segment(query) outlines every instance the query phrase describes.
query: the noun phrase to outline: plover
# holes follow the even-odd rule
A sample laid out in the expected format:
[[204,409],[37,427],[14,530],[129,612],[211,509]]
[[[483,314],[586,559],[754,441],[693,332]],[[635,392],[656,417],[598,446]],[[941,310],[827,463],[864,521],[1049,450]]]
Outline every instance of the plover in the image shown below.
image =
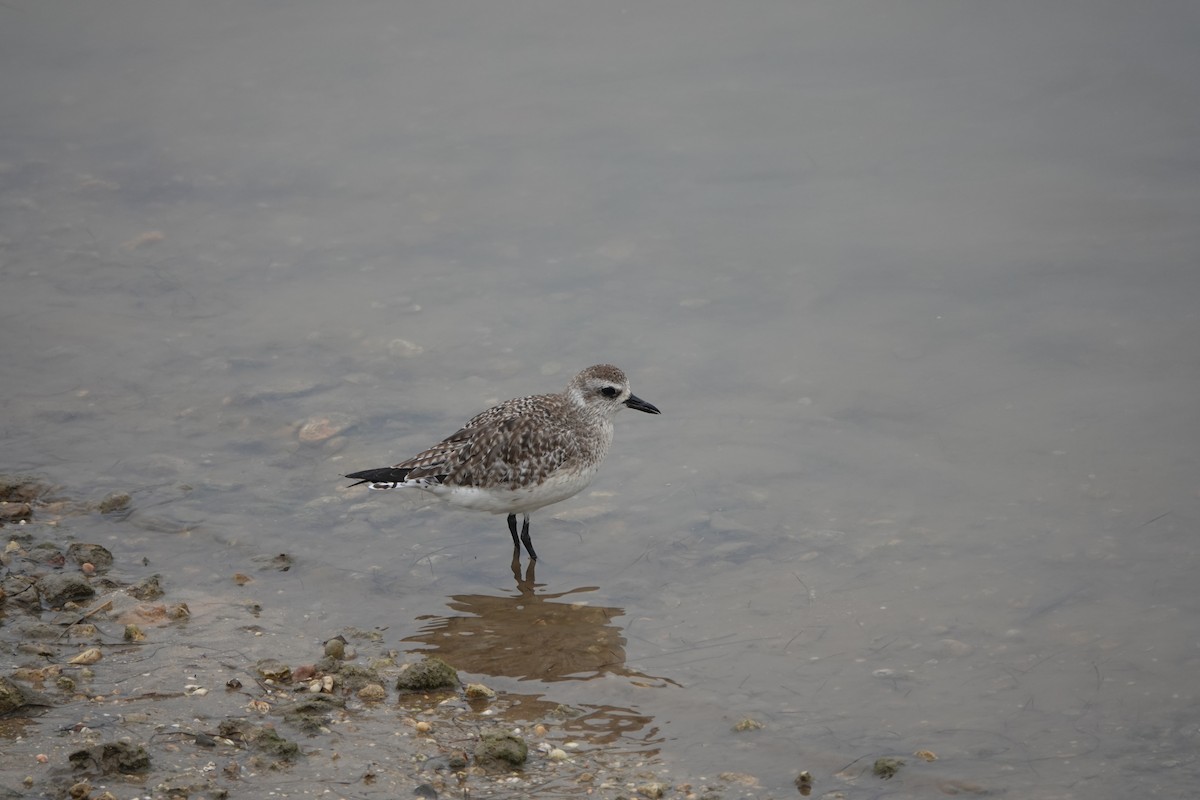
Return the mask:
[[[561,393],[529,396],[513,399],[480,413],[443,441],[392,467],[365,470],[344,476],[377,491],[411,487],[429,492],[459,507],[505,515],[517,554],[522,543],[531,560],[537,560],[529,532],[529,512],[569,498],[590,485],[614,438],[612,418],[623,406],[656,415],[660,409],[632,394],[626,374],[613,365],[590,366],[573,377]],[[516,516],[523,514],[522,530],[518,539]]]

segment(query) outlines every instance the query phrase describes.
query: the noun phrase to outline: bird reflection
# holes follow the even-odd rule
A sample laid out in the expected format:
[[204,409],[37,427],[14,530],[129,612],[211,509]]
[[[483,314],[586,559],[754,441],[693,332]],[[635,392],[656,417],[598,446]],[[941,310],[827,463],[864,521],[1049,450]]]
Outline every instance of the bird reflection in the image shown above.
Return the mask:
[[425,622],[421,632],[404,640],[429,646],[428,654],[438,656],[462,671],[540,681],[589,680],[608,675],[628,676],[636,682],[661,685],[675,682],[638,673],[626,667],[626,640],[613,620],[624,615],[624,609],[567,601],[563,598],[595,591],[600,587],[585,586],[558,593],[536,593],[535,561],[529,561],[522,575],[520,561],[514,556],[512,568],[517,590],[513,596],[495,596],[480,594],[452,595],[448,603],[454,615],[422,617]]

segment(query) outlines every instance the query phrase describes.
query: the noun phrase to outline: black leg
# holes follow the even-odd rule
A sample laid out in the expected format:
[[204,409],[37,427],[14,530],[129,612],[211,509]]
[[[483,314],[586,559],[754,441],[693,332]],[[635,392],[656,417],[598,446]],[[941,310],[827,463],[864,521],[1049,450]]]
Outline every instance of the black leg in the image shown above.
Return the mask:
[[[536,561],[538,558],[533,548],[529,531],[529,517],[526,513],[523,517],[523,522],[522,531],[520,539],[529,555],[531,561]],[[515,518],[512,527],[515,536]]]
[[514,549],[517,555],[519,555],[520,549],[520,542],[518,535],[516,524],[516,514],[509,514],[507,518],[507,522],[514,544]]

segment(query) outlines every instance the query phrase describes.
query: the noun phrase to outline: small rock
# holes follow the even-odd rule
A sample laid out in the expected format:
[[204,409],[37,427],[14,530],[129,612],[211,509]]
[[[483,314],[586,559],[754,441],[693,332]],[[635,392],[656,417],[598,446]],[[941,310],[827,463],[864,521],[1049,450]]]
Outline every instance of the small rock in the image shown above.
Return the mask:
[[44,602],[51,607],[58,607],[69,601],[87,599],[95,596],[95,591],[84,576],[74,573],[57,573],[44,576],[38,583],[38,590]]
[[271,680],[281,683],[286,683],[290,681],[292,677],[292,672],[289,666],[275,659],[262,659],[256,663],[256,670],[264,679]]
[[473,683],[465,686],[465,696],[469,699],[490,699],[496,697],[496,692],[483,684]]
[[810,772],[806,770],[799,773],[795,779],[794,784],[802,796],[809,796],[812,791],[813,778]]
[[68,628],[67,633],[70,638],[77,639],[89,639],[98,636],[98,630],[95,625],[88,623],[79,623]]
[[32,506],[28,503],[9,502],[5,501],[0,503],[0,522],[13,522],[30,519],[32,515]]
[[366,685],[372,683],[383,684],[383,679],[377,670],[359,665],[349,664],[341,664],[333,660],[333,668],[329,671],[337,671],[339,684],[345,687],[347,691],[354,692]]
[[325,642],[324,649],[325,655],[338,660],[342,660],[345,656],[346,642],[345,638],[339,635]]
[[102,775],[142,773],[150,770],[150,757],[144,748],[119,741],[103,744],[74,752],[69,757],[70,763],[77,769],[96,769]]
[[156,574],[143,579],[127,587],[125,591],[130,595],[139,600],[151,600],[159,597],[163,595],[164,591],[161,585],[161,576]]
[[51,491],[51,486],[41,483],[36,480],[7,475],[0,475],[0,501],[15,501],[30,502],[39,498]]
[[282,760],[292,760],[300,754],[300,748],[296,743],[285,739],[272,728],[265,727],[258,730],[253,739],[253,743],[258,749]]
[[298,433],[299,441],[306,444],[319,443],[338,435],[354,424],[354,418],[345,414],[331,413],[329,414],[310,417],[301,427]]
[[455,670],[439,658],[435,657],[426,657],[420,662],[408,666],[397,679],[396,685],[397,691],[426,691],[443,688],[449,688],[458,686],[460,682]]
[[125,510],[130,505],[132,498],[128,493],[112,492],[96,505],[96,509],[101,513],[105,514]]
[[40,610],[41,602],[38,592],[38,584],[32,577],[10,574],[0,580],[0,590],[6,601],[35,610]]
[[637,789],[637,793],[645,797],[655,800],[664,796],[667,786],[658,782],[652,782],[641,785]]
[[485,732],[476,747],[475,754],[477,761],[484,765],[503,766],[520,766],[526,761],[528,753],[528,746],[523,739],[507,731]]
[[74,665],[89,665],[94,664],[101,660],[103,656],[99,648],[92,647],[85,650],[69,660],[68,663]]
[[387,696],[386,690],[382,685],[375,683],[364,685],[357,693],[358,697],[365,702],[379,702],[385,700]]
[[24,691],[17,685],[5,677],[0,677],[0,715],[7,714],[20,708],[26,704]]
[[890,757],[881,757],[875,761],[873,766],[872,771],[875,776],[885,780],[890,779],[894,776],[905,763],[904,760]]
[[34,560],[39,563],[47,565],[55,568],[61,568],[66,563],[66,556],[57,546],[49,542],[37,544],[29,550],[26,557]]
[[73,543],[67,549],[66,553],[68,558],[78,564],[90,563],[102,571],[111,567],[113,563],[113,557],[110,551],[104,547],[96,544],[80,543]]
[[972,645],[952,638],[944,638],[939,641],[935,650],[937,656],[943,658],[961,658],[970,655],[973,651]]

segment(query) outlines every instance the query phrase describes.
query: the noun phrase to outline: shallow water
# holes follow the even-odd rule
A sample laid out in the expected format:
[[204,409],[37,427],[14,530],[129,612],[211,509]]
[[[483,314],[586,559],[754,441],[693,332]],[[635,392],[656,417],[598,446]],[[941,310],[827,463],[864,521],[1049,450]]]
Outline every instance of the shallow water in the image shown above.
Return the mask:
[[[379,630],[400,651],[430,650],[530,702],[588,707],[595,740],[655,758],[682,776],[743,772],[760,780],[747,794],[791,796],[794,775],[812,770],[818,794],[838,788],[873,796],[881,785],[836,777],[894,753],[910,763],[886,788],[919,795],[947,779],[1028,798],[1186,796],[1200,777],[1197,566],[1198,298],[1196,16],[1189,3],[944,6],[917,3],[783,4],[746,11],[717,3],[579,7],[531,3],[444,6],[122,3],[66,8],[16,1],[0,7],[0,332],[0,470],[33,472],[88,497],[131,491],[133,536],[101,542],[126,559],[146,557],[193,606],[208,647],[242,647],[240,602],[258,601],[268,636],[317,644],[347,625]],[[618,364],[663,416],[619,415],[614,449],[590,492],[533,516],[537,575],[513,574],[504,520],[344,486],[340,474],[401,460],[495,401],[559,388],[577,368],[604,361]],[[345,430],[317,443],[300,441],[300,425],[327,416]],[[255,568],[281,552],[295,559],[289,572]],[[256,583],[239,590],[229,577],[252,570]],[[745,716],[766,728],[732,733]]]

